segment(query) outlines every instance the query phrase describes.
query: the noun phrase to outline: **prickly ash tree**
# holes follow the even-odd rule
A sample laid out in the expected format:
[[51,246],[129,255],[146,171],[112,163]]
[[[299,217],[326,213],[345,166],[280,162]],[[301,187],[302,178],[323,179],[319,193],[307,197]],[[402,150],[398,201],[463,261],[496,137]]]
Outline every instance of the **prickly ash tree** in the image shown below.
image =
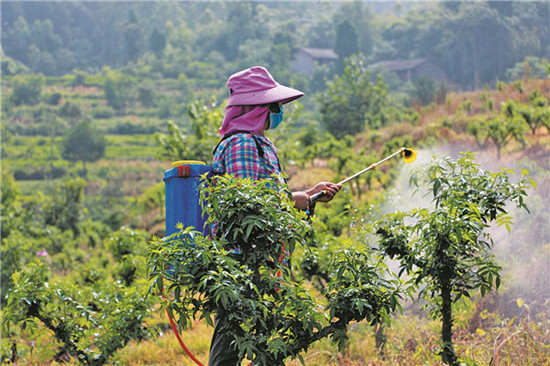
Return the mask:
[[482,295],[500,286],[500,268],[491,252],[493,241],[486,229],[492,224],[503,225],[510,231],[511,220],[507,206],[510,202],[527,209],[524,200],[527,188],[536,184],[527,177],[528,171],[523,171],[516,183],[512,179],[513,171],[504,169],[493,173],[481,169],[474,163],[472,154],[466,154],[456,162],[448,158],[434,161],[417,174],[412,175],[411,182],[419,188],[426,189],[433,199],[434,207],[430,209],[426,208],[386,215],[375,227],[380,240],[379,247],[387,256],[400,262],[400,274],[408,273],[420,287],[419,297],[426,299],[434,318],[440,318],[442,323],[442,348],[441,355],[444,362],[452,366],[459,365],[453,346],[453,327],[452,304],[464,296],[469,297],[471,291],[479,289]]
[[[304,281],[291,277],[289,266],[278,260],[287,249],[291,254],[297,246],[303,246],[311,227],[304,214],[293,207],[287,186],[282,186],[277,192],[271,180],[255,181],[233,179],[227,176],[216,178],[216,184],[202,185],[202,197],[209,197],[203,204],[211,222],[217,222],[217,228],[213,235],[205,236],[188,227],[183,228],[167,239],[152,239],[148,257],[152,289],[163,291],[169,299],[164,303],[184,329],[192,318],[200,318],[212,325],[211,317],[215,314],[224,316],[224,330],[233,336],[235,349],[241,359],[246,357],[257,365],[282,366],[287,358],[298,358],[314,342],[329,337],[341,347],[345,345],[347,325],[351,322],[365,320],[374,324],[388,319],[390,313],[399,307],[399,281],[382,278],[380,264],[370,260],[369,254],[348,248],[337,253],[327,267],[327,282],[322,301],[308,291]],[[233,255],[229,249],[239,247],[241,255]]]

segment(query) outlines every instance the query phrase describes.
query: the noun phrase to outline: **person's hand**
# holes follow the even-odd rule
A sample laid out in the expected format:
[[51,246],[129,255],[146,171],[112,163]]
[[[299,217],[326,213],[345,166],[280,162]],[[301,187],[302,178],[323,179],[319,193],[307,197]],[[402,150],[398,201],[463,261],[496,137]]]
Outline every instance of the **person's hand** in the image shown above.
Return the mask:
[[325,194],[318,199],[319,202],[328,202],[332,200],[342,187],[342,185],[328,182],[320,182],[312,188],[306,192],[309,196],[313,195],[319,192],[323,191]]
[[306,192],[298,191],[300,192],[294,192],[292,193],[293,199],[295,202],[295,207],[300,210],[305,210],[309,209],[310,204],[311,200],[309,196]]

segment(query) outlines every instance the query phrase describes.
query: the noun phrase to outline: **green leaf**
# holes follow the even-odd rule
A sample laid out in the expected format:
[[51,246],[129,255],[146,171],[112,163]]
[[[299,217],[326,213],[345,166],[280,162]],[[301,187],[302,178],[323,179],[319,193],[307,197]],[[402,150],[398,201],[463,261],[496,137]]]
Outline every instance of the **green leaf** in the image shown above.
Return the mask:
[[255,225],[256,224],[249,224],[246,230],[245,236],[245,240],[248,240],[250,236],[250,234],[252,231]]
[[437,197],[437,192],[438,194],[441,185],[441,181],[438,179],[434,179],[433,182],[433,196],[436,197]]

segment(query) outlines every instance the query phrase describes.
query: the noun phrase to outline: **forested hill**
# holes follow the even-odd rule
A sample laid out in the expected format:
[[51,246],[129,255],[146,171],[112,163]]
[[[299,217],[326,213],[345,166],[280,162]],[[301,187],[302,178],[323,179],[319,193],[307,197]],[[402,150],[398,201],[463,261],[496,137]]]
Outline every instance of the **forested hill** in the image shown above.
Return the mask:
[[36,1],[28,2],[11,1],[2,3],[2,71],[4,75],[28,71],[51,76],[72,73],[75,69],[94,74],[106,66],[113,68],[123,67],[167,78],[176,78],[181,75],[196,79],[199,85],[222,85],[227,75],[238,69],[257,64],[265,65],[281,77],[290,78],[289,67],[300,46],[333,49],[340,59],[355,53],[363,53],[370,63],[385,60],[427,58],[444,71],[450,82],[466,89],[481,87],[486,83],[493,85],[496,79],[509,81],[511,68],[529,56],[539,59],[550,56],[550,21],[548,1],[419,2],[259,2],[125,2]]

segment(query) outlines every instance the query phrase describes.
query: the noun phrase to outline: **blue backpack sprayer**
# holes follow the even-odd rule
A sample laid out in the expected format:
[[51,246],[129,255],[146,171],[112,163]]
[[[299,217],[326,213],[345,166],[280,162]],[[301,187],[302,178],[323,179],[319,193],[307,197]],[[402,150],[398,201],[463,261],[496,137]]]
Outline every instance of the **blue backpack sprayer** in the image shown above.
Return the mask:
[[199,199],[199,194],[198,189],[202,175],[211,173],[212,167],[200,161],[178,161],[171,164],[173,168],[164,172],[164,179],[165,184],[166,226],[166,236],[169,236],[176,232],[176,223],[182,223],[184,227],[192,226],[198,231],[205,234],[205,223],[206,219],[203,215]]
[[[166,232],[167,237],[173,234],[177,231],[176,224],[181,223],[185,227],[193,227],[201,233],[206,234],[207,230],[205,223],[207,218],[203,215],[200,203],[199,187],[202,175],[211,173],[212,167],[200,161],[179,161],[172,163],[173,168],[164,172],[165,192]],[[167,309],[166,310],[172,328],[181,346],[186,354],[199,366],[205,365],[198,361],[185,345],[180,335],[175,323]]]

